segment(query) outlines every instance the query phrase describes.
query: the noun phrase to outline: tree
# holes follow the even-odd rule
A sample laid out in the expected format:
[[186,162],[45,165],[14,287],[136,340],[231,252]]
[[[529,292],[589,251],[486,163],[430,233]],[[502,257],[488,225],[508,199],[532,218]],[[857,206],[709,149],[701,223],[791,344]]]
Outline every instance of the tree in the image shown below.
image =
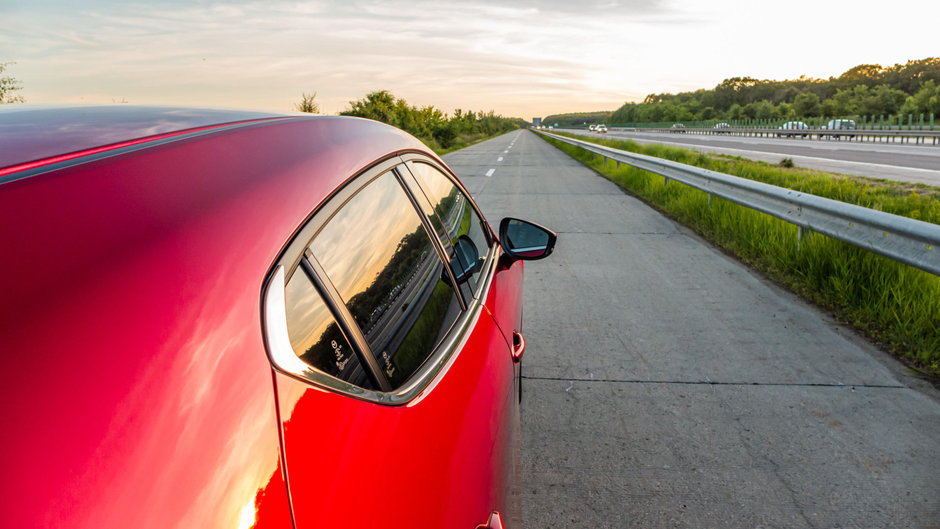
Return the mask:
[[875,87],[865,93],[865,97],[859,97],[855,102],[854,111],[861,115],[869,115],[894,114],[898,112],[908,97],[908,95],[900,90],[892,88],[887,85],[883,84]]
[[764,100],[750,103],[744,107],[744,114],[751,119],[768,119],[776,117],[776,109],[773,104],[773,103],[767,100]]
[[320,112],[319,104],[315,100],[318,92],[314,92],[309,95],[303,92],[301,102],[295,105],[295,109],[301,112],[316,114]]
[[820,98],[814,93],[802,93],[795,97],[792,107],[792,112],[795,117],[814,117],[819,115],[821,110]]
[[928,113],[940,114],[940,86],[931,79],[922,85],[921,89],[917,91],[914,95],[907,98],[901,109],[901,114],[913,114]]
[[397,98],[386,90],[370,92],[365,98],[349,102],[350,107],[339,114],[361,117],[383,122],[399,128],[417,137],[436,150],[450,148],[502,132],[507,132],[525,125],[525,121],[498,116],[492,111],[487,113],[468,111],[457,109],[452,119],[434,106],[418,107],[410,105],[403,99]]
[[[5,103],[9,103],[24,102],[23,96],[15,95],[12,93],[23,88],[17,79],[11,76],[0,76],[0,104]],[[15,64],[11,62],[0,63],[0,75],[10,65]]]

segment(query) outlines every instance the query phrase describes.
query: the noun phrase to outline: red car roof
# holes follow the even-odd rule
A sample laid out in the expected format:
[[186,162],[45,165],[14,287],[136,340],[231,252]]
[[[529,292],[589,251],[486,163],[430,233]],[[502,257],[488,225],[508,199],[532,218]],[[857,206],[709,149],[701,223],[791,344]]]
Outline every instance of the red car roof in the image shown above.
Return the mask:
[[0,181],[16,167],[25,163],[51,159],[55,161],[71,154],[83,153],[103,147],[136,143],[145,138],[153,139],[186,131],[191,131],[260,120],[285,118],[289,115],[264,112],[221,109],[200,109],[176,107],[148,107],[124,105],[94,106],[70,106],[14,105],[0,106]]

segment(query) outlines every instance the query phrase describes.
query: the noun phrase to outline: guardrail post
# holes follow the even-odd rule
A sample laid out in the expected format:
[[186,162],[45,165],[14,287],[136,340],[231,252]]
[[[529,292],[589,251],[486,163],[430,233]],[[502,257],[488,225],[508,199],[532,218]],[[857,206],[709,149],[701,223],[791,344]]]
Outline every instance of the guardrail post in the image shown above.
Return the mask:
[[797,225],[798,230],[797,233],[797,249],[799,253],[801,250],[801,243],[804,236],[808,237],[813,232],[809,227],[804,228],[803,226]]

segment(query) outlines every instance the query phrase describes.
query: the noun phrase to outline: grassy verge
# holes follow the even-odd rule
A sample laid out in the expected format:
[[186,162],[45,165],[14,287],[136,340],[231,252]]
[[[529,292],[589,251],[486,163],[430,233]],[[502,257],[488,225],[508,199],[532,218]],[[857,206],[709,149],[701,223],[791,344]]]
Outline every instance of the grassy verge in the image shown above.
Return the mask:
[[[624,165],[619,167],[579,148],[546,138],[549,142],[624,188],[809,300],[829,310],[834,316],[884,345],[889,350],[935,378],[940,377],[940,277],[913,268],[819,234],[804,235],[798,246],[797,227],[775,218],[715,197],[709,203],[707,194],[675,182],[666,184],[662,177]],[[663,158],[929,222],[940,224],[940,188],[833,174],[800,168],[788,168],[726,156],[712,156],[689,150],[659,145],[642,146],[634,142],[599,139],[591,141],[620,149]]]

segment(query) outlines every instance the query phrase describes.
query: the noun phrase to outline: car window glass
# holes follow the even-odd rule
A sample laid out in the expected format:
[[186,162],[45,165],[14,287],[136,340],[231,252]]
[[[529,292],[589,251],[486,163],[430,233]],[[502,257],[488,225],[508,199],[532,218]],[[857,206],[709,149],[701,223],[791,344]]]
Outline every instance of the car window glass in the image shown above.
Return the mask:
[[430,220],[433,228],[446,251],[448,255],[452,255],[450,235],[437,214],[434,206],[421,187],[417,182],[411,172],[403,167],[400,170],[403,180],[407,185],[412,194],[416,199],[420,208]]
[[[421,184],[427,190],[428,198],[432,203],[444,227],[456,247],[465,249],[474,247],[478,255],[473,256],[464,251],[459,251],[451,254],[452,267],[462,268],[463,271],[470,270],[466,281],[460,282],[468,299],[475,295],[483,268],[483,263],[491,245],[488,231],[469,200],[449,178],[433,166],[423,163],[411,163],[410,167]],[[468,243],[463,245],[456,242],[461,239]],[[468,263],[464,259],[468,257],[472,261]]]
[[378,365],[394,388],[402,385],[427,359],[459,316],[461,310],[455,290],[451,287],[439,256],[407,194],[393,173],[389,172],[379,177],[360,191],[335,214],[311,242],[310,249],[346,305],[374,354]]
[[357,356],[334,319],[331,312],[304,271],[298,268],[285,287],[285,299],[289,339],[296,355],[307,364],[327,374],[361,387],[373,390],[373,384],[361,365]]

